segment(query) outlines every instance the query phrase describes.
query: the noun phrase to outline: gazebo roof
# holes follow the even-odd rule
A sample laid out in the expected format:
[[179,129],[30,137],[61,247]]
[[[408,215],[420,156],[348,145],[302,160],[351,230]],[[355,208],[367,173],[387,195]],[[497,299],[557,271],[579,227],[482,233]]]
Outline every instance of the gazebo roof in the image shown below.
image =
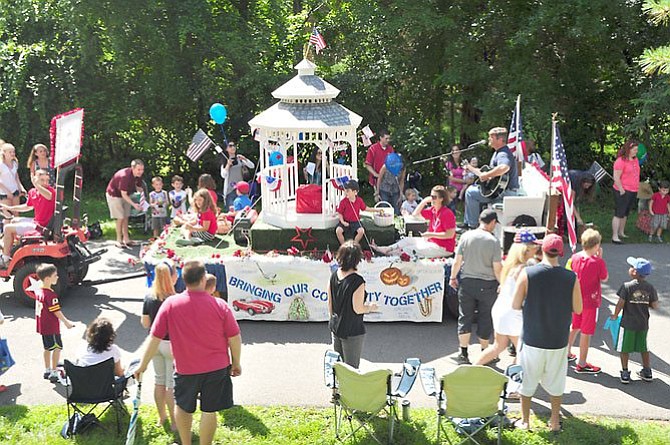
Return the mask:
[[358,127],[362,121],[362,117],[335,102],[316,103],[291,103],[279,102],[261,113],[248,122],[252,128],[264,127],[280,129],[315,130],[326,129],[336,127]]
[[316,64],[304,58],[300,63],[293,67],[298,70],[298,74],[290,80],[272,92],[272,96],[278,99],[292,101],[298,99],[312,100],[317,99],[334,99],[338,95],[340,91],[332,85],[315,75]]

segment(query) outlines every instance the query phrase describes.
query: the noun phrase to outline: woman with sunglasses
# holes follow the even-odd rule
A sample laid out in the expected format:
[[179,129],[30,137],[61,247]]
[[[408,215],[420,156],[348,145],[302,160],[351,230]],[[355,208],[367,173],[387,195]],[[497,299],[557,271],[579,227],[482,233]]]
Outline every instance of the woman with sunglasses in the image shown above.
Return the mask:
[[448,192],[444,186],[439,185],[432,188],[430,196],[423,199],[413,213],[414,216],[421,216],[428,221],[428,230],[419,237],[406,237],[394,244],[385,247],[377,246],[372,240],[371,248],[382,255],[398,255],[402,253],[425,258],[449,257],[453,255],[455,249],[456,223],[454,214],[447,206],[449,202]]

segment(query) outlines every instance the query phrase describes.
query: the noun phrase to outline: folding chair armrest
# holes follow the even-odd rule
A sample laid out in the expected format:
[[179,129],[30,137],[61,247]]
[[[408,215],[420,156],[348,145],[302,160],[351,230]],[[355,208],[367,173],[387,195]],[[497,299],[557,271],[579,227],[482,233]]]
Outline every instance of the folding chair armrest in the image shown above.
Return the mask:
[[392,395],[399,397],[405,397],[411,390],[418,374],[421,364],[420,358],[409,358],[404,361],[402,372],[399,379],[395,380],[392,390]]

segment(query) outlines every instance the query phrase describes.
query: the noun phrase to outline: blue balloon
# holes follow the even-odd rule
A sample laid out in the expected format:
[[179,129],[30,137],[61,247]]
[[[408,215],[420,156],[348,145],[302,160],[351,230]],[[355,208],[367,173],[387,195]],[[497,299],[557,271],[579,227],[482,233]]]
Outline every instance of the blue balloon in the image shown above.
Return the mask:
[[270,153],[269,158],[269,165],[271,166],[275,166],[284,164],[284,157],[282,153],[278,151],[274,151]]
[[399,175],[403,168],[403,163],[402,159],[400,155],[396,153],[391,153],[386,157],[385,164],[388,171],[395,176]]
[[227,117],[227,110],[225,106],[219,103],[215,103],[211,105],[209,112],[210,116],[214,122],[218,124],[222,124],[226,121]]

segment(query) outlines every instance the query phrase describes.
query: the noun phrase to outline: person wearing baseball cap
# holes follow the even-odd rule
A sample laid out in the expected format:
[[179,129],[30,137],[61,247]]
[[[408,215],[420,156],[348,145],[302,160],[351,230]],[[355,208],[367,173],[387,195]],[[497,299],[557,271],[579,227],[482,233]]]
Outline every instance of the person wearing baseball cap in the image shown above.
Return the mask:
[[243,210],[247,207],[252,207],[252,202],[248,195],[250,190],[249,184],[245,181],[240,181],[235,184],[235,188],[237,196],[233,202],[233,208],[235,212]]
[[492,234],[498,221],[497,213],[491,209],[486,209],[479,214],[479,225],[477,229],[468,231],[462,235],[456,250],[456,257],[451,269],[449,285],[458,291],[459,308],[458,333],[460,352],[455,361],[459,364],[470,364],[468,350],[475,313],[478,309],[477,328],[477,334],[482,351],[487,349],[493,329],[491,310],[496,299],[502,271],[500,241]]
[[550,396],[551,404],[550,430],[560,432],[560,410],[567,376],[568,343],[572,314],[582,314],[582,300],[580,287],[574,272],[561,267],[557,258],[563,255],[564,249],[562,238],[555,234],[548,234],[542,241],[543,260],[538,264],[527,268],[521,271],[517,280],[512,308],[518,310],[522,310],[523,320],[522,340],[523,346],[519,353],[519,364],[524,368],[524,379],[520,389],[522,418],[520,427],[528,430],[531,401],[539,383]]
[[637,352],[641,353],[643,367],[637,374],[643,381],[652,381],[653,377],[650,365],[650,355],[646,341],[649,324],[649,308],[658,309],[658,295],[656,289],[645,279],[652,273],[652,266],[649,261],[644,258],[628,257],[627,262],[630,267],[629,274],[632,280],[624,283],[617,292],[619,298],[614,312],[611,316],[611,320],[616,320],[621,312],[623,311],[616,348],[619,353],[622,366],[620,373],[620,381],[627,385],[631,380],[628,368],[628,360],[631,352]]

